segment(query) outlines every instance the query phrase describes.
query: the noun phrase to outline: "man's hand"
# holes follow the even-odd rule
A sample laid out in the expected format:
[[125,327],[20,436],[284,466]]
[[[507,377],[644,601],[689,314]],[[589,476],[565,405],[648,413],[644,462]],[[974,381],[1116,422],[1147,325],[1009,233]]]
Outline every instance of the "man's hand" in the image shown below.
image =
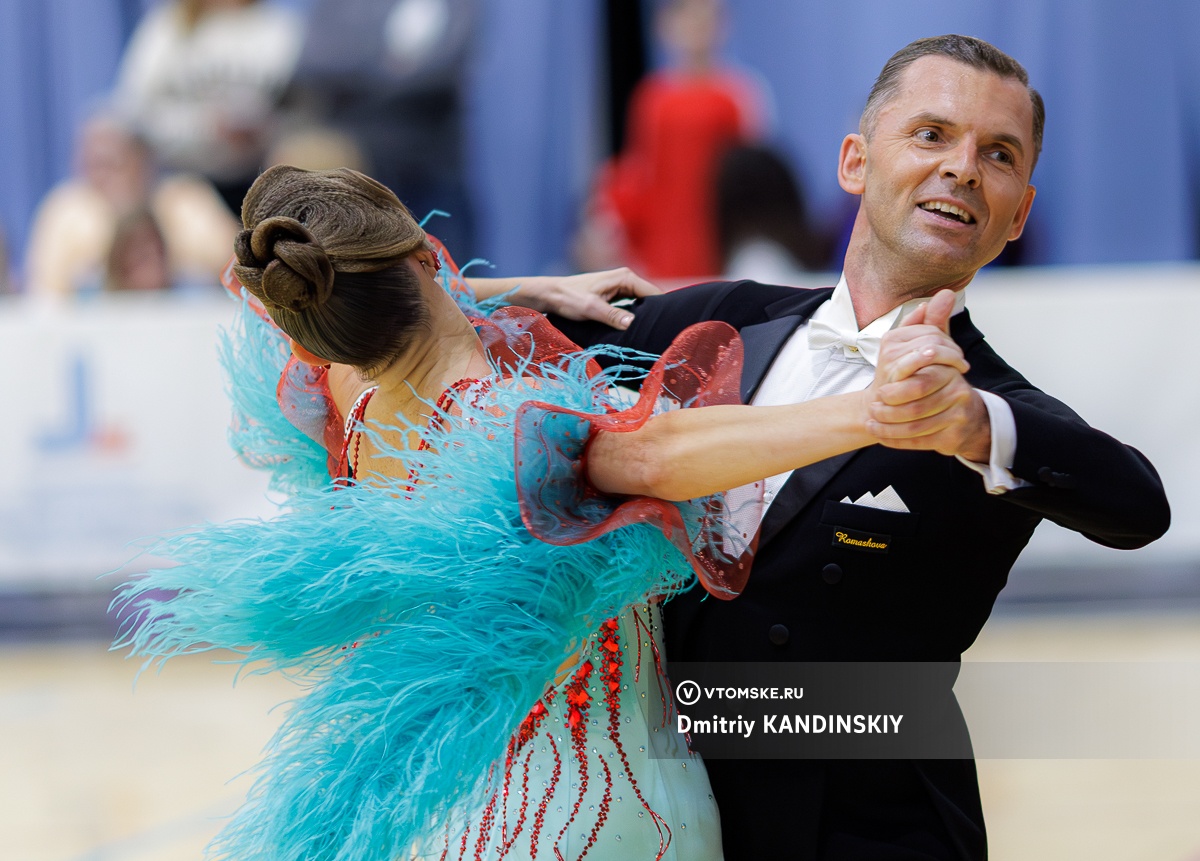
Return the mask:
[[524,278],[504,278],[500,279],[468,278],[468,282],[479,298],[484,299],[515,290],[510,298],[511,303],[574,320],[594,320],[622,330],[628,328],[634,317],[628,310],[610,305],[617,298],[650,296],[663,292],[658,288],[626,267],[570,276],[539,276]]
[[982,399],[962,375],[970,368],[960,349],[948,335],[948,325],[954,304],[954,293],[944,290],[935,295],[931,301],[906,317],[899,327],[884,336],[874,382],[866,391],[869,432],[883,445],[897,449],[929,450],[985,464],[990,460],[991,436],[989,415]]

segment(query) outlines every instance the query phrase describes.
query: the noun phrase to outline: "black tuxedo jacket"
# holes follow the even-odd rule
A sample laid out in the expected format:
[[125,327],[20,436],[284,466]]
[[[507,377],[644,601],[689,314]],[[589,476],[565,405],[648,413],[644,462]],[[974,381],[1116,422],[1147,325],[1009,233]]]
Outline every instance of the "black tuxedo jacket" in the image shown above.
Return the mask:
[[[981,477],[949,456],[875,446],[822,461],[794,473],[767,511],[748,587],[736,601],[701,601],[696,589],[666,607],[667,657],[685,661],[956,661],[979,633],[1013,564],[1043,516],[1110,547],[1137,548],[1159,537],[1169,525],[1169,510],[1157,472],[1140,453],[1088,425],[1065,405],[1035,388],[992,350],[965,312],[952,317],[951,333],[970,363],[969,383],[1003,397],[1013,409],[1018,443],[1012,472],[1032,486],[1000,495],[986,494]],[[984,859],[987,845],[972,761],[712,761],[706,763],[721,812],[726,859]],[[557,319],[554,323],[580,344],[609,343],[660,354],[683,328],[702,320],[722,320],[739,329],[745,345],[742,399],[750,400],[781,346],[832,292],[740,282],[707,283],[639,301],[634,324],[625,332]],[[911,513],[887,512],[839,502],[892,485]],[[888,553],[867,552],[833,544],[833,533],[840,530],[891,536]]]

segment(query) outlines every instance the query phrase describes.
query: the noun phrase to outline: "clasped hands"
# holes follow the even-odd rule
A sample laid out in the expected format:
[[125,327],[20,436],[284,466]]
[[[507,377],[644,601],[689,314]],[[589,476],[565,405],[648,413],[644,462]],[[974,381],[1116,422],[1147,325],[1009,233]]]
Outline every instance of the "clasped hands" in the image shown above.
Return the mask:
[[923,306],[914,311],[883,337],[874,382],[863,392],[867,431],[878,443],[891,448],[933,451],[979,463],[990,461],[991,434],[988,410],[978,392],[963,377],[969,368],[961,349],[949,336],[948,328],[956,297],[951,290],[942,290]]

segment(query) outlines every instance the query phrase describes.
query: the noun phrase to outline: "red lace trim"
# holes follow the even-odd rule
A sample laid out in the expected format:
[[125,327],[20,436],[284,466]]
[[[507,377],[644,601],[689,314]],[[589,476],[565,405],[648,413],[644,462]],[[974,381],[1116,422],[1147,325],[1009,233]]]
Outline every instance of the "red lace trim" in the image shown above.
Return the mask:
[[[749,577],[761,507],[762,482],[726,493],[727,507],[715,496],[690,509],[652,497],[623,497],[603,493],[587,482],[587,446],[599,431],[624,433],[640,428],[668,403],[680,408],[738,403],[743,346],[735,330],[724,323],[710,322],[691,326],[675,339],[642,382],[637,403],[618,413],[593,414],[533,400],[521,404],[516,415],[517,460],[516,478],[522,518],[530,532],[546,543],[564,545],[592,540],[605,533],[633,523],[648,522],[656,525],[687,559],[708,593],[726,601],[740,593]],[[739,541],[731,542],[737,528]]]

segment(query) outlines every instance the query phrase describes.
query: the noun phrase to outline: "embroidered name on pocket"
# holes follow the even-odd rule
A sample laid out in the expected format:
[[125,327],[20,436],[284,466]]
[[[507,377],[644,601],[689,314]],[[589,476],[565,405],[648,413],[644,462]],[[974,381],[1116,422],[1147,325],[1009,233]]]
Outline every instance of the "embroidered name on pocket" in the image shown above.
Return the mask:
[[840,529],[836,529],[833,533],[833,546],[851,550],[875,553],[888,553],[892,539],[891,535],[878,534]]

